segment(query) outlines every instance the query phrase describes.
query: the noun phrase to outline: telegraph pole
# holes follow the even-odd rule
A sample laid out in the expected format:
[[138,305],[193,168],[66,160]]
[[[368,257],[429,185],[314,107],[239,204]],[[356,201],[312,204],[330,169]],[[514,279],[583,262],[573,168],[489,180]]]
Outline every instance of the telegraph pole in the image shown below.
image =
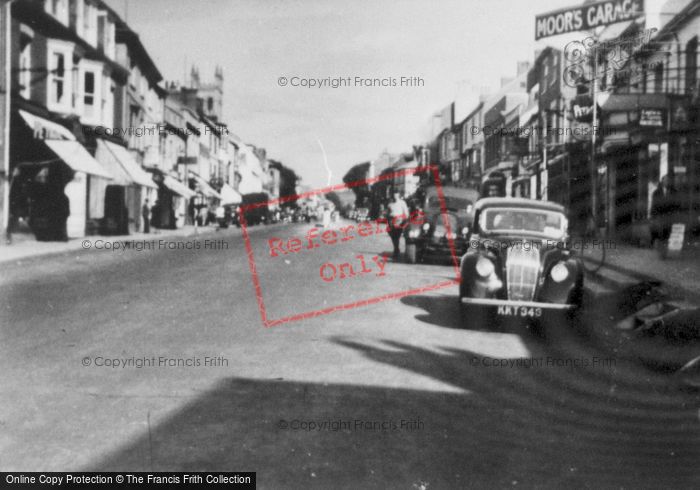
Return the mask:
[[591,146],[591,151],[589,169],[590,176],[591,204],[591,210],[594,226],[598,228],[598,210],[597,187],[596,145],[597,100],[597,78],[598,80],[597,65],[598,47],[597,42],[593,47],[593,73],[591,79],[591,92],[593,108],[592,123]]

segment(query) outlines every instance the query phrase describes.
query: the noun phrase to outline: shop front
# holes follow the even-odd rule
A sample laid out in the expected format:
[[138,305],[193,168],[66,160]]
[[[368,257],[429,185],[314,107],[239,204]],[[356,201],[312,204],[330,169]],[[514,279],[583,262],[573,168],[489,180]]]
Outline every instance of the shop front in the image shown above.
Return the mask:
[[153,179],[158,186],[157,199],[151,210],[151,215],[152,225],[157,228],[166,229],[174,229],[184,226],[188,202],[195,197],[197,193],[175,178],[155,169],[149,169],[153,174]]
[[10,151],[12,174],[10,198],[11,229],[16,232],[31,231],[38,240],[63,240],[85,236],[87,232],[87,206],[90,180],[97,178],[112,180],[114,176],[95,160],[85,148],[67,128],[49,119],[49,113],[42,116],[20,109],[12,114],[12,143]]
[[607,233],[642,244],[650,244],[653,194],[663,180],[668,183],[671,194],[678,205],[672,220],[685,223],[690,212],[683,214],[683,196],[687,194],[687,169],[691,168],[693,143],[687,116],[673,109],[684,105],[677,102],[681,100],[665,94],[612,94],[603,105],[603,122],[606,131],[602,139],[599,175],[600,200],[607,223]]
[[141,168],[126,148],[110,141],[96,139],[96,159],[115,176],[113,180],[95,179],[91,182],[89,208],[90,216],[96,223],[101,233],[107,235],[119,235],[137,232],[143,229],[142,208],[147,201],[150,205],[155,201],[158,187],[150,175]]

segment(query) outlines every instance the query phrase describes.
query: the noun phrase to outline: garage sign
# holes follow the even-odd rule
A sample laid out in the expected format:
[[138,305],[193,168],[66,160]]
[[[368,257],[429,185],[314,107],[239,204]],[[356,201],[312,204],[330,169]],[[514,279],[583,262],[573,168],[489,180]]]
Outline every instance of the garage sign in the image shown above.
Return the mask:
[[536,27],[535,40],[546,37],[584,30],[590,30],[603,26],[634,19],[644,14],[643,0],[606,0],[599,2],[560,10],[536,16],[535,29]]

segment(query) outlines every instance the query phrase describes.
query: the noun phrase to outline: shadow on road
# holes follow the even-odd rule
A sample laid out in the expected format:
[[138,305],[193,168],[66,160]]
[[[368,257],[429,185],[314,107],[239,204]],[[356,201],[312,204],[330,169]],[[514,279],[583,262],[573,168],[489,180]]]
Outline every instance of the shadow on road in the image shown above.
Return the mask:
[[426,312],[415,315],[416,319],[429,324],[443,327],[459,329],[465,328],[460,319],[458,301],[456,295],[443,295],[439,296],[433,295],[412,295],[401,298],[401,302],[406,305],[424,310]]
[[368,374],[381,365],[428,377],[453,388],[436,391],[352,384],[228,378],[175,412],[169,419],[84,470],[177,471],[257,471],[260,488],[357,488],[409,488],[427,484],[431,488],[529,486],[626,486],[643,481],[645,486],[689,487],[699,478],[700,439],[696,409],[686,407],[687,398],[659,394],[659,379],[619,379],[607,369],[589,368],[495,366],[492,359],[455,347],[438,352],[398,342],[385,342],[378,347],[347,338],[334,338],[333,343],[355,351],[368,360]]

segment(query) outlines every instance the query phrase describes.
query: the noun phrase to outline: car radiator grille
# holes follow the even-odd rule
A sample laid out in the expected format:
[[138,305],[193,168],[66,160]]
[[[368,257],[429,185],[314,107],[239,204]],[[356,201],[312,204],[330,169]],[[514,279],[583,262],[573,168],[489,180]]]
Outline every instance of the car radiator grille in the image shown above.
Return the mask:
[[539,251],[530,244],[521,244],[515,243],[508,251],[506,263],[506,271],[508,299],[512,300],[527,301],[533,300],[538,278],[540,263]]

